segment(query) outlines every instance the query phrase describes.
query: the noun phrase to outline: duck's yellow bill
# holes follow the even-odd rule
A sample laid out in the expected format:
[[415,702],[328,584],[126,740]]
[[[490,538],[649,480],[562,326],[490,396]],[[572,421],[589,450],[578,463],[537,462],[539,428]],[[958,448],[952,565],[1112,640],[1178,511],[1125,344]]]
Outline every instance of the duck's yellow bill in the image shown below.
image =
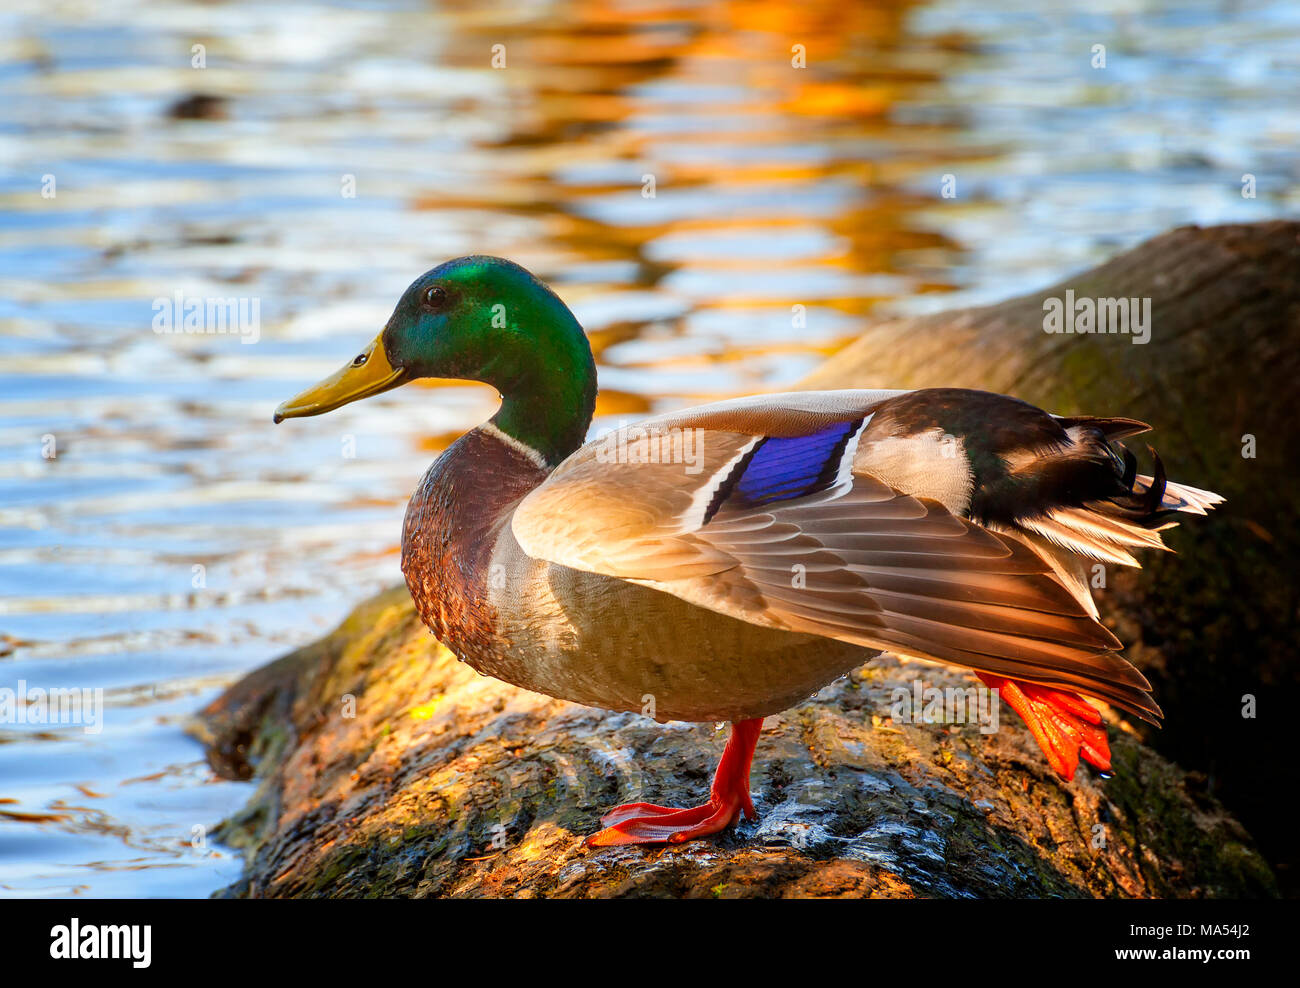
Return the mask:
[[281,404],[275,411],[274,420],[277,424],[287,418],[313,416],[330,411],[350,402],[389,390],[404,382],[405,368],[392,368],[385,353],[381,333],[353,361],[336,373]]

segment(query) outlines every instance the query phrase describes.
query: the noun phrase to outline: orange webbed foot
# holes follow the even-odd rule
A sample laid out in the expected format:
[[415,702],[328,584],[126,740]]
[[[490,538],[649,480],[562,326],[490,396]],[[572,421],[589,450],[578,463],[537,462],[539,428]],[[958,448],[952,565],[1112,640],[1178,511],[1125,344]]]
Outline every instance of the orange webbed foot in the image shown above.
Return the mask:
[[721,832],[735,825],[742,813],[752,821],[756,816],[749,790],[750,769],[762,722],[761,718],[735,722],[712,784],[709,801],[696,807],[678,808],[642,802],[623,804],[602,816],[603,829],[585,840],[587,847],[598,847],[641,844],[679,843]]
[[1066,781],[1072,780],[1081,758],[1104,773],[1112,768],[1106,730],[1099,711],[1077,694],[1024,681],[977,673],[978,678],[990,688],[999,690],[1000,698],[1012,706],[1025,722],[1055,772]]

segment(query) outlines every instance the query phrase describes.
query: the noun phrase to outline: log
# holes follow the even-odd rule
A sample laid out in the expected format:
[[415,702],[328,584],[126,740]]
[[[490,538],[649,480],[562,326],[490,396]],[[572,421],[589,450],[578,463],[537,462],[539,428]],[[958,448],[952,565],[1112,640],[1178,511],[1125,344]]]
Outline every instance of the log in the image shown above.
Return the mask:
[[[708,725],[668,724],[576,706],[483,678],[451,656],[419,622],[404,587],[363,602],[334,633],[243,678],[199,714],[192,726],[219,775],[259,781],[248,807],[218,828],[217,839],[246,851],[247,872],[224,896],[545,896],[1236,897],[1277,895],[1277,879],[1249,835],[1214,795],[1222,783],[1212,770],[1185,771],[1144,743],[1140,730],[1108,713],[1114,758],[1113,778],[1081,774],[1069,785],[1057,781],[1023,726],[1007,708],[1000,731],[983,734],[978,723],[905,723],[891,716],[894,700],[919,688],[965,689],[972,681],[960,672],[884,654],[797,707],[765,722],[752,776],[759,818],[715,839],[669,848],[584,849],[601,811],[621,801],[694,802],[705,791],[726,737]],[[1284,490],[1256,489],[1283,462],[1290,426],[1262,392],[1295,362],[1296,288],[1290,277],[1300,253],[1296,224],[1175,230],[1054,289],[990,307],[877,323],[808,380],[809,387],[959,385],[1014,393],[1056,411],[1124,414],[1153,421],[1172,477],[1219,490],[1252,513],[1233,512],[1178,542],[1184,558],[1111,581],[1101,605],[1151,671],[1195,669],[1216,683],[1247,642],[1258,659],[1249,681],[1262,690],[1263,643],[1286,628],[1260,609],[1248,635],[1217,609],[1235,593],[1257,590],[1280,608],[1289,594],[1226,552],[1248,537],[1247,553],[1278,576],[1282,549],[1294,536],[1279,513]],[[1079,295],[1152,297],[1152,339],[1144,347],[1111,337],[1060,337],[1042,332],[1042,298],[1068,286]],[[1167,674],[1166,712],[1207,691]],[[1240,718],[1239,682],[1209,706],[1218,718]],[[1242,467],[1237,437],[1252,428],[1259,437],[1257,459]],[[1203,720],[1179,731],[1209,733]],[[1218,559],[1214,573],[1190,564]]]

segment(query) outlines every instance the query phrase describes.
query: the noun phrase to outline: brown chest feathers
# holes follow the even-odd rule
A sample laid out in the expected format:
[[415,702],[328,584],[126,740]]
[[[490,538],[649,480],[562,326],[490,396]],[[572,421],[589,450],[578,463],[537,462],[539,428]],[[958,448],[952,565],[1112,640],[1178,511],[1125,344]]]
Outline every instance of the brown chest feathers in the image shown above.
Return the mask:
[[402,570],[418,613],[439,640],[459,656],[477,667],[497,649],[495,612],[489,600],[493,548],[515,505],[547,477],[547,472],[490,428],[478,428],[466,434],[445,451],[429,469],[411,499],[405,515],[402,548]]

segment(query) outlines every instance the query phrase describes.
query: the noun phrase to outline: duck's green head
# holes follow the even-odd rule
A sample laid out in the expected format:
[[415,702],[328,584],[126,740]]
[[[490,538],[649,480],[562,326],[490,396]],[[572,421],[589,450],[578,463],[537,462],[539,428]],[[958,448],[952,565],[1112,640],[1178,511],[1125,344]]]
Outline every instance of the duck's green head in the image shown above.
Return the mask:
[[417,378],[448,378],[479,381],[495,386],[503,398],[502,407],[492,421],[498,428],[540,453],[553,466],[581,444],[594,409],[596,374],[588,339],[570,311],[552,291],[523,267],[499,257],[471,256],[448,261],[419,277],[403,294],[383,331],[339,372],[278,406],[274,418],[277,423],[287,418],[318,415],[364,397],[378,394]]

